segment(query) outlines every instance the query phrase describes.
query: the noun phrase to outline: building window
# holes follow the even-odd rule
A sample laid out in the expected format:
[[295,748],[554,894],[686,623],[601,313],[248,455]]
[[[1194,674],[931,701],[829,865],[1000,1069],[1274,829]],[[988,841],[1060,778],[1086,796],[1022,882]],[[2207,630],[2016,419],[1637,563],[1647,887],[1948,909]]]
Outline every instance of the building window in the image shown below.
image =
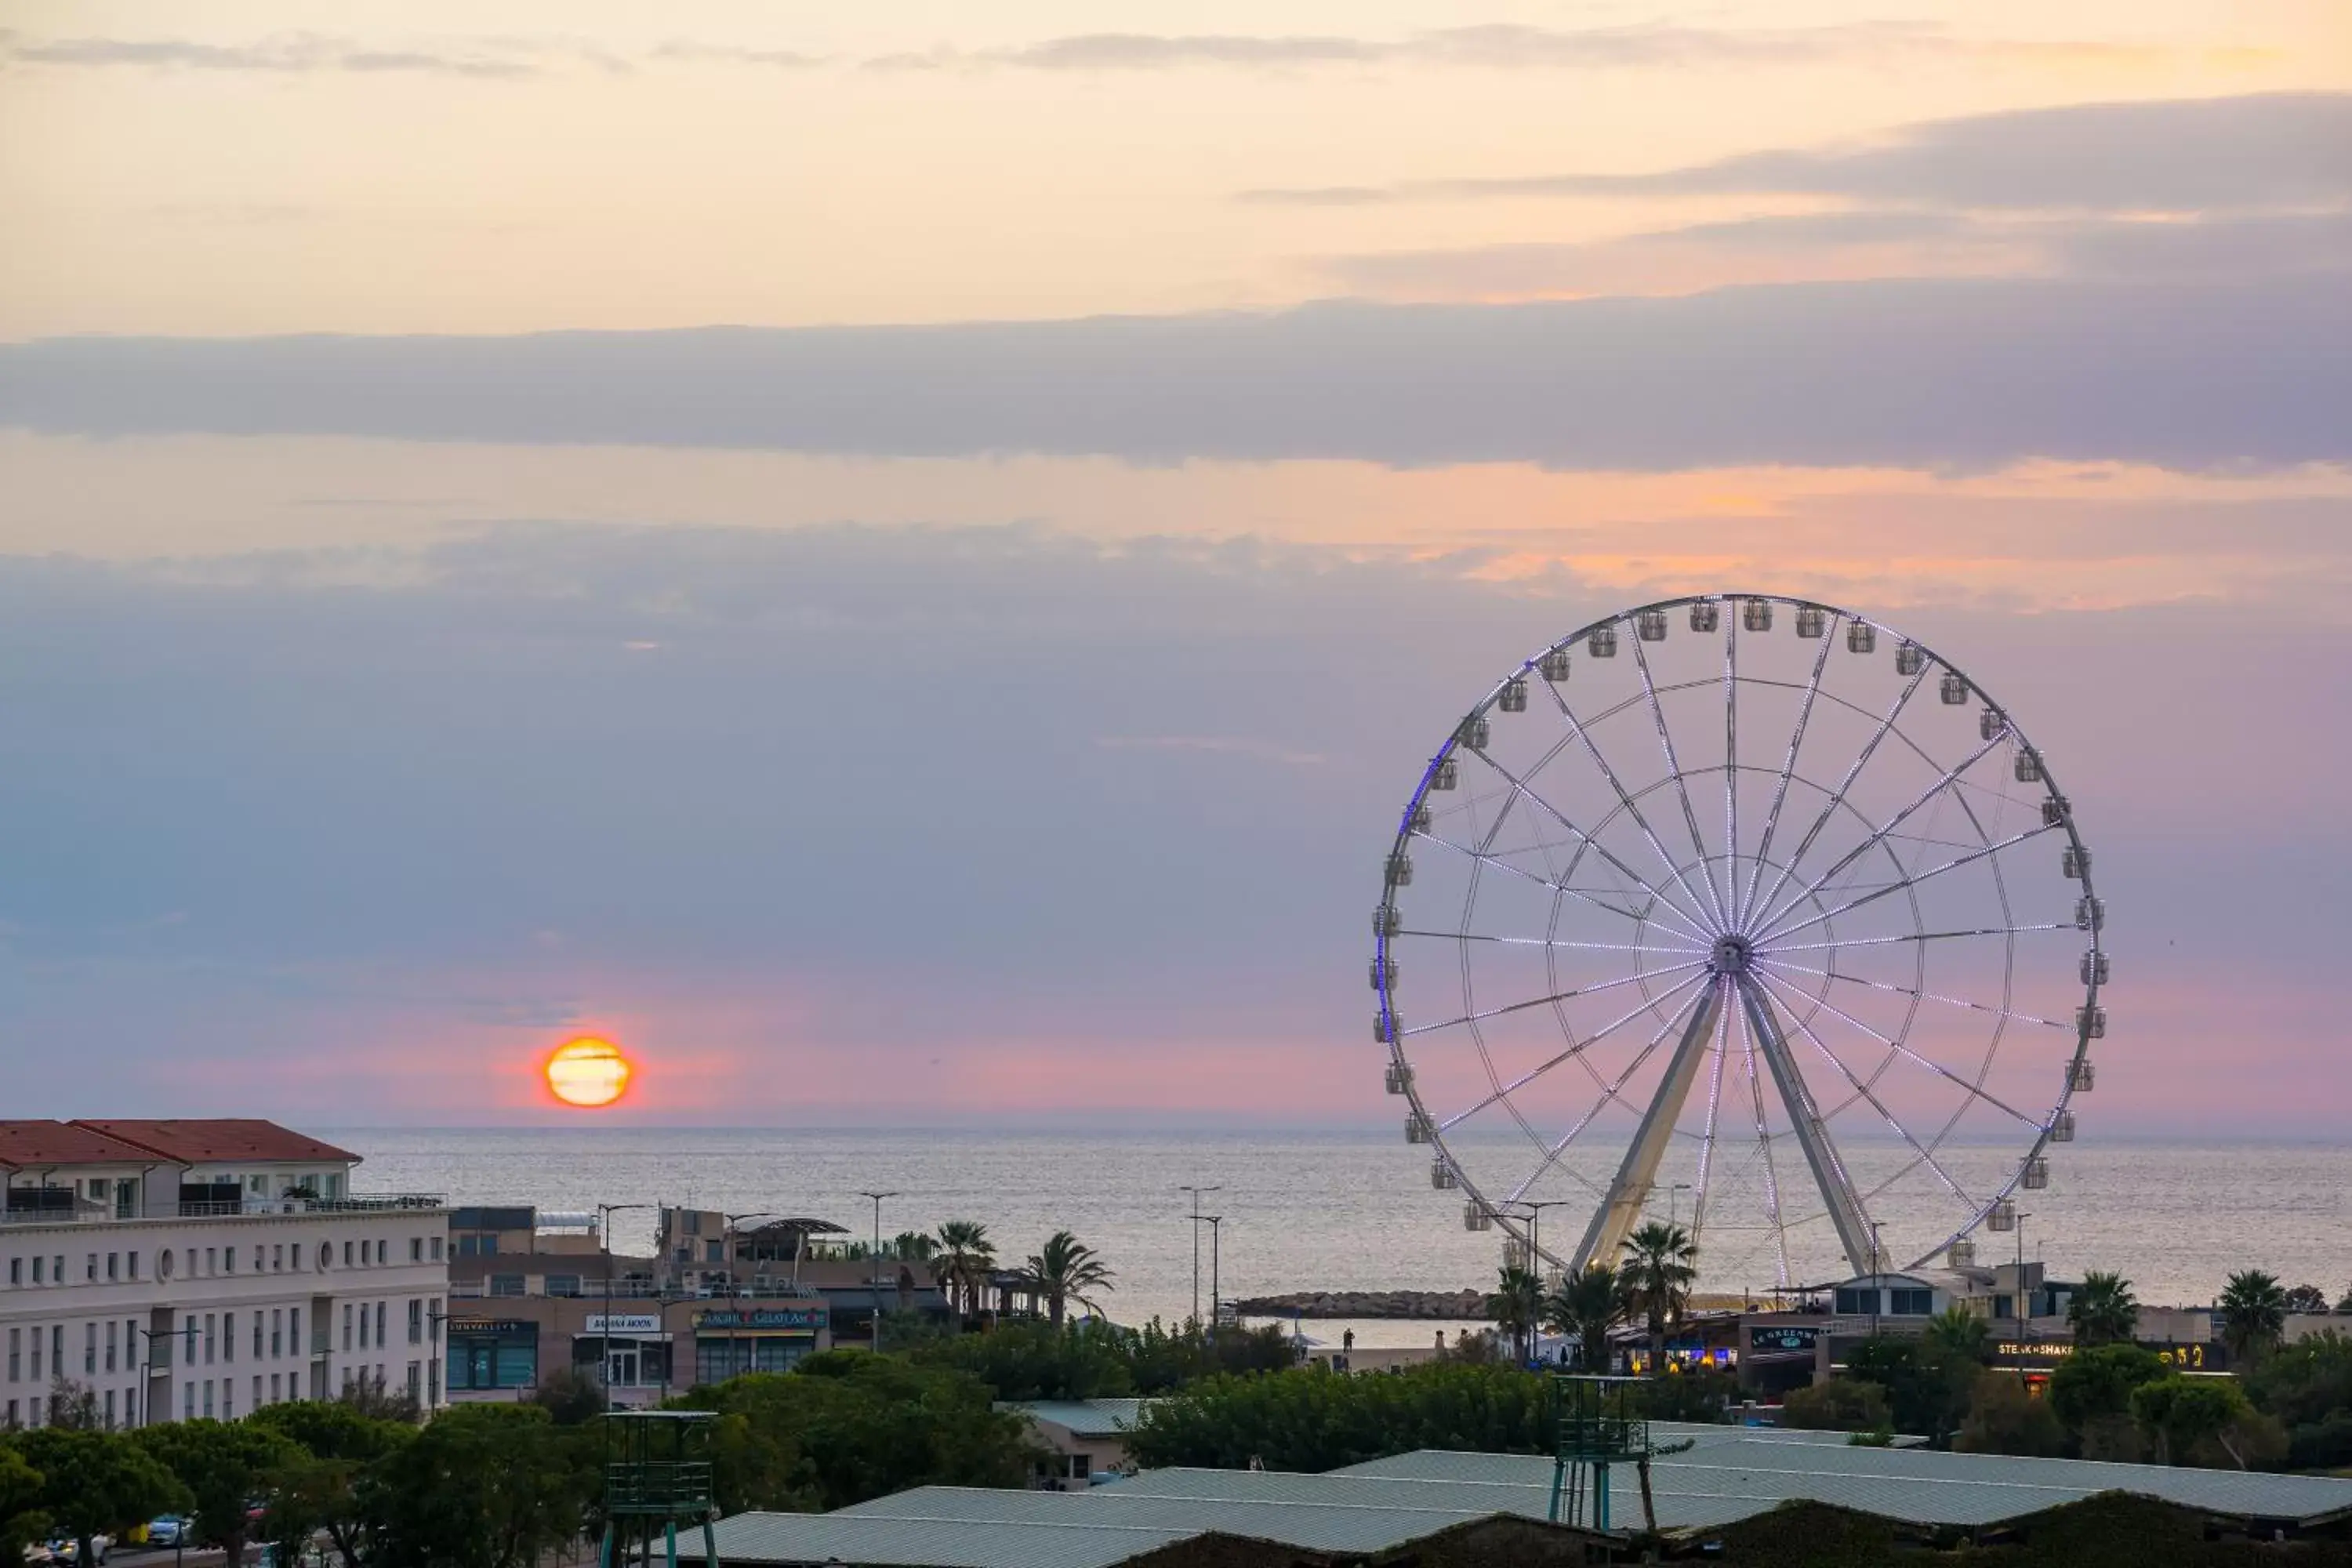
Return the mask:
[[130,1279],[135,1281],[140,1279],[140,1253],[135,1249],[127,1254],[127,1273]]
[[235,1415],[234,1397],[235,1379],[224,1378],[221,1381],[222,1415],[223,1419],[233,1419]]
[[264,1357],[264,1325],[260,1311],[257,1309],[252,1315],[252,1359],[257,1362]]
[[575,1274],[551,1274],[545,1277],[545,1293],[551,1297],[577,1298],[583,1294],[583,1277]]
[[92,1252],[87,1255],[86,1270],[86,1281],[94,1282],[99,1279],[99,1254]]
[[262,1385],[262,1376],[257,1373],[252,1377],[252,1407],[258,1408],[263,1405]]
[[118,1279],[118,1272],[120,1253],[110,1252],[107,1256],[107,1278],[110,1282]]
[[32,1284],[38,1285],[44,1282],[44,1268],[45,1260],[42,1256],[37,1255],[32,1258]]
[[269,1342],[269,1354],[273,1359],[280,1357],[284,1354],[284,1340],[281,1310],[273,1309],[270,1315]]
[[21,1380],[21,1344],[23,1330],[19,1327],[13,1327],[8,1330],[7,1371],[7,1380],[13,1384]]
[[525,1293],[525,1276],[519,1274],[495,1274],[489,1277],[489,1294],[493,1297],[522,1297]]
[[86,1374],[94,1374],[98,1369],[98,1349],[97,1324],[93,1321],[85,1323],[85,1342],[84,1371]]
[[225,1272],[232,1273],[236,1272],[237,1248],[233,1246],[224,1248]]
[[213,1364],[215,1358],[216,1326],[215,1314],[207,1313],[204,1319],[204,1360],[205,1364]]
[[347,1302],[342,1305],[341,1315],[341,1340],[342,1349],[347,1352],[353,1348],[353,1329],[352,1321],[353,1306]]
[[1871,1314],[1878,1310],[1878,1290],[1874,1288],[1838,1287],[1834,1293],[1834,1309],[1837,1314],[1848,1316]]
[[236,1344],[235,1318],[234,1313],[224,1313],[222,1318],[223,1362],[234,1363]]
[[1933,1314],[1932,1290],[1927,1289],[1895,1288],[1890,1291],[1891,1313],[1899,1316],[1926,1316]]
[[31,1381],[37,1384],[43,1382],[43,1342],[40,1329],[37,1324],[31,1331],[31,1360],[30,1368]]
[[370,1342],[369,1334],[370,1319],[366,1303],[360,1303],[358,1316],[358,1344],[360,1348],[367,1348]]
[[104,1393],[104,1418],[107,1428],[110,1430],[116,1426],[116,1414],[117,1397],[116,1391],[110,1389]]
[[106,1322],[105,1336],[105,1369],[109,1373],[116,1371],[118,1324],[110,1320]]
[[194,1419],[195,1413],[195,1386],[193,1381],[184,1382],[184,1419]]
[[[420,1344],[423,1340],[423,1301],[419,1299],[411,1299],[407,1304],[407,1342],[411,1344]],[[412,1372],[415,1363],[412,1363]]]
[[439,1262],[444,1260],[444,1245],[443,1238],[439,1237],[430,1237],[430,1257],[432,1261]]
[[273,1404],[281,1398],[281,1373],[271,1373],[269,1379],[270,1400]]
[[420,1237],[412,1237],[409,1240],[411,1262],[422,1262],[424,1256],[424,1238]]
[[301,1329],[300,1310],[299,1307],[288,1309],[288,1339],[289,1353],[300,1354]]
[[23,1258],[16,1257],[12,1257],[9,1261],[9,1282],[12,1287],[20,1287],[23,1282]]
[[375,1342],[379,1349],[387,1342],[386,1327],[386,1320],[388,1302],[380,1300],[375,1305]]
[[283,1244],[273,1244],[271,1250],[271,1271],[284,1271],[284,1250]]
[[345,1267],[352,1267],[354,1256],[354,1244],[347,1239],[343,1244],[343,1263]]
[[203,1415],[209,1419],[215,1415],[215,1390],[214,1380],[208,1378],[203,1382]]

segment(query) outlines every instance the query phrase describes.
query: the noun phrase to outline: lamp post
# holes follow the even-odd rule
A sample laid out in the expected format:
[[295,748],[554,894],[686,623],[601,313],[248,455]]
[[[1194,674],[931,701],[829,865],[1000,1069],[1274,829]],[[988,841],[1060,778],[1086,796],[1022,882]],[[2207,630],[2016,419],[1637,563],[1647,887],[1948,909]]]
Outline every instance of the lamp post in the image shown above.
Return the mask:
[[1223,1190],[1221,1185],[1205,1185],[1185,1184],[1176,1189],[1192,1194],[1191,1220],[1192,1237],[1192,1321],[1197,1328],[1202,1321],[1199,1310],[1200,1290],[1199,1225],[1204,1217],[1199,1208],[1202,1194]]
[[[733,1264],[738,1261],[735,1226],[742,1219],[776,1217],[771,1211],[744,1211],[740,1213],[722,1213],[722,1245],[726,1251],[730,1288],[734,1286]],[[728,1331],[730,1376],[736,1374],[740,1352],[741,1307],[734,1309],[736,1323]],[[740,1300],[740,1292],[730,1289],[730,1295]],[[665,1378],[665,1399],[668,1379]],[[797,1258],[795,1258],[795,1278],[797,1273]]]
[[2017,1323],[2021,1380],[2024,1379],[2023,1362],[2023,1347],[2028,1338],[2026,1289],[2022,1268],[2022,1247],[2024,1222],[2032,1217],[2030,1213],[2020,1212],[2016,1216],[2016,1264],[2013,1283],[2015,1313]]
[[1213,1341],[1216,1327],[1221,1322],[1221,1238],[1223,1215],[1202,1215],[1212,1227],[1211,1305],[1208,1335]]
[[613,1205],[600,1203],[597,1206],[599,1218],[598,1230],[603,1266],[603,1291],[604,1311],[600,1320],[599,1347],[600,1382],[606,1391],[606,1400],[610,1403],[611,1375],[610,1319],[612,1315],[613,1256],[610,1242],[610,1215],[619,1212],[642,1211],[660,1207],[657,1204],[641,1203]]
[[882,1347],[882,1321],[880,1300],[880,1264],[879,1232],[881,1204],[886,1199],[904,1194],[896,1191],[861,1191],[859,1194],[870,1200],[874,1208],[872,1253],[869,1259],[872,1291],[873,1328],[873,1349],[877,1355]]
[[[152,1425],[153,1377],[157,1371],[169,1371],[172,1363],[168,1359],[159,1365],[155,1360],[156,1342],[183,1337],[186,1340],[184,1355],[187,1364],[194,1364],[195,1326],[192,1317],[183,1329],[171,1329],[159,1332],[132,1324],[132,1331],[148,1341],[146,1360],[141,1368],[146,1374],[141,1393],[142,1405],[138,1426]],[[169,1385],[167,1381],[165,1398],[169,1405]]]
[[1541,1279],[1542,1258],[1540,1247],[1540,1215],[1545,1209],[1557,1206],[1576,1206],[1571,1200],[1550,1200],[1536,1201],[1520,1199],[1503,1205],[1527,1211],[1530,1221],[1528,1243],[1530,1269]]
[[1872,1270],[1872,1334],[1874,1339],[1880,1331],[1879,1317],[1884,1289],[1880,1256],[1880,1221],[1871,1221],[1870,1226],[1872,1243],[1871,1259]]

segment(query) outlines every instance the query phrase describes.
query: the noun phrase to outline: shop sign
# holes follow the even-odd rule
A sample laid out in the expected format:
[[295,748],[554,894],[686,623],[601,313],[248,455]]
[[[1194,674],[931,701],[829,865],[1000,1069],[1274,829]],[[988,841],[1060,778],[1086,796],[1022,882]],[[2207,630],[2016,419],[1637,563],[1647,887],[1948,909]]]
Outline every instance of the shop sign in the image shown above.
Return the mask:
[[612,1334],[656,1334],[661,1331],[660,1315],[652,1313],[616,1313],[613,1314],[588,1314],[584,1321],[584,1332],[591,1335]]
[[1752,1352],[1761,1354],[1808,1352],[1815,1348],[1820,1330],[1811,1326],[1769,1326],[1751,1329],[1749,1341]]
[[451,1333],[536,1333],[538,1325],[530,1321],[452,1317],[446,1320],[446,1331]]
[[814,1332],[827,1326],[828,1309],[824,1303],[741,1310],[706,1310],[696,1314],[695,1326],[701,1331],[783,1331]]

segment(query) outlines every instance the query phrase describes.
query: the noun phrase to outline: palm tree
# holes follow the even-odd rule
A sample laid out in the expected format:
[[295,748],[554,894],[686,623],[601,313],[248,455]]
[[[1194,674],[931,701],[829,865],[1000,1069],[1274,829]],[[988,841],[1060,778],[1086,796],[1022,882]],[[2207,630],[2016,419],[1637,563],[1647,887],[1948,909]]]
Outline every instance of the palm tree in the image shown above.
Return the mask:
[[1050,1322],[1057,1329],[1064,1325],[1067,1301],[1073,1299],[1093,1307],[1089,1293],[1111,1289],[1112,1274],[1091,1247],[1078,1241],[1070,1231],[1057,1231],[1048,1238],[1040,1253],[1030,1256],[1024,1267],[1028,1284],[1046,1300]]
[[1605,1263],[1595,1263],[1572,1278],[1564,1279],[1561,1287],[1545,1301],[1545,1324],[1559,1333],[1574,1333],[1580,1339],[1580,1362],[1587,1373],[1604,1373],[1608,1371],[1608,1332],[1625,1317],[1628,1306],[1627,1295],[1615,1268]]
[[2138,1306],[2129,1282],[2115,1272],[2088,1271],[2068,1301],[2067,1315],[2078,1346],[2085,1348],[2104,1344],[2131,1342],[2136,1336]]
[[1544,1295],[1539,1276],[1526,1268],[1507,1265],[1500,1270],[1497,1291],[1487,1299],[1486,1308],[1503,1331],[1508,1336],[1514,1359],[1523,1363],[1528,1357],[1529,1342],[1542,1316]]
[[2250,1363],[2277,1345],[2283,1337],[2286,1313],[2285,1294],[2275,1277],[2256,1268],[2231,1274],[2218,1304],[2226,1315],[2224,1339],[2237,1357]]
[[1696,1277],[1696,1245],[1686,1230],[1676,1224],[1652,1221],[1636,1229],[1623,1243],[1624,1259],[1619,1271],[1633,1303],[1645,1316],[1651,1344],[1651,1372],[1660,1371],[1666,1325],[1680,1319]]
[[959,1329],[963,1312],[979,1313],[984,1282],[994,1263],[994,1247],[983,1223],[971,1220],[952,1220],[941,1223],[937,1235],[938,1248],[933,1259],[934,1275],[948,1295],[951,1313],[957,1318]]
[[1987,1320],[1957,1301],[1929,1321],[1923,1334],[1924,1341],[1964,1361],[1984,1363],[1990,1360],[1991,1332]]

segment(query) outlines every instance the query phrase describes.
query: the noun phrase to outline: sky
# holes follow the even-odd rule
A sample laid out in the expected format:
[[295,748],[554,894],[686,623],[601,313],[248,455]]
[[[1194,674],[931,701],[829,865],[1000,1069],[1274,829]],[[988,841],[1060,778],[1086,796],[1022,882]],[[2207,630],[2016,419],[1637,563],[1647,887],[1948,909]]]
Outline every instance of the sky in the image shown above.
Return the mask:
[[6,0],[0,16],[0,1056],[7,1114],[259,1114],[319,1124],[544,1121],[534,1064],[570,1034],[608,1033],[641,1062],[623,1118],[655,1123],[1388,1122],[1365,1029],[1366,919],[1398,806],[1455,718],[1520,659],[1598,615],[1667,595],[1752,586],[1848,605],[1955,650],[2062,763],[2110,907],[2117,986],[2095,1111],[2115,1133],[2329,1133],[2352,1111],[2332,966],[2351,938],[2352,832],[2343,814],[2352,566],[2352,13],[2336,0],[1737,0],[1722,3],[887,5],[215,1],[202,6]]

